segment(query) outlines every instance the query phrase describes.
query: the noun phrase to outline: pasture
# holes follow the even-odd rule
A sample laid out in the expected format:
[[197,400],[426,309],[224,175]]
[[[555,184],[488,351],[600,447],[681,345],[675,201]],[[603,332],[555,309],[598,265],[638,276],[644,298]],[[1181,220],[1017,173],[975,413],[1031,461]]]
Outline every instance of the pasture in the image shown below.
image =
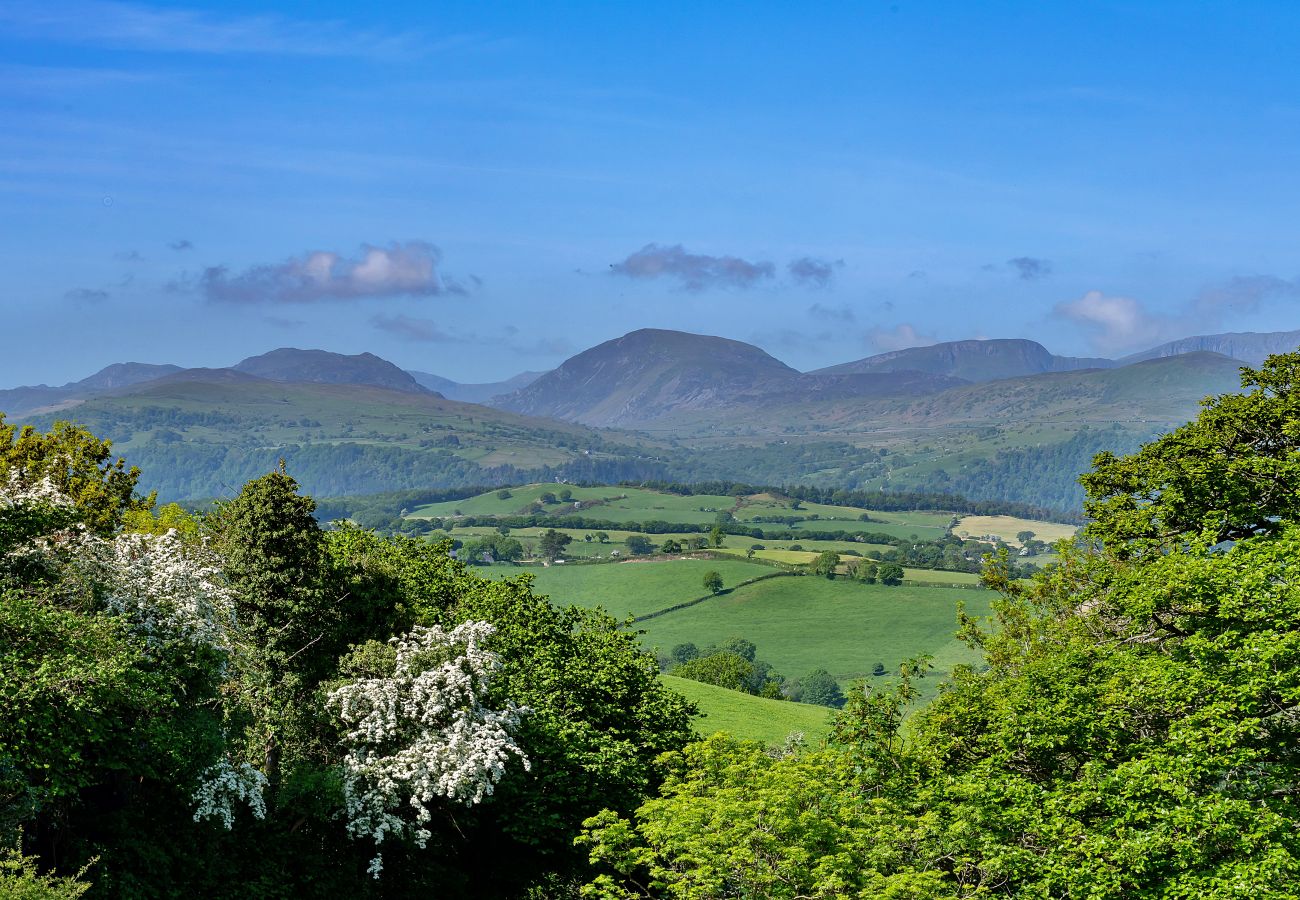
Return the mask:
[[1022,543],[1016,535],[1025,531],[1033,531],[1036,539],[1051,544],[1059,540],[1073,537],[1077,530],[1076,526],[1051,522],[998,515],[1000,516],[966,516],[961,518],[953,528],[953,533],[961,537],[981,538],[986,535],[995,535],[1009,545],[1019,547]]
[[722,576],[725,591],[744,580],[774,574],[775,570],[770,566],[724,559],[657,559],[653,560],[581,565],[529,566],[525,567],[497,566],[487,567],[477,570],[489,578],[502,578],[527,573],[534,577],[534,592],[549,596],[555,604],[602,607],[616,617],[641,616],[701,597],[708,593],[702,583],[705,572],[716,571]]
[[[930,540],[943,535],[953,517],[950,513],[933,511],[884,512],[814,503],[799,503],[764,493],[740,497],[721,495],[677,495],[643,488],[610,486],[584,487],[546,483],[503,490],[491,491],[469,498],[423,505],[407,512],[409,518],[453,518],[461,516],[507,516],[525,514],[548,493],[556,496],[556,502],[543,504],[546,512],[555,515],[573,514],[618,523],[656,521],[705,526],[714,522],[720,512],[730,513],[737,521],[763,528],[841,532],[847,535],[871,532]],[[799,518],[794,524],[754,522],[756,518],[777,516]],[[568,501],[558,501],[561,492],[569,491]],[[872,521],[860,521],[864,512]]]
[[792,732],[802,732],[808,746],[816,746],[829,736],[832,710],[826,707],[758,697],[669,675],[662,675],[661,679],[669,687],[697,703],[702,714],[692,721],[697,733],[704,738],[721,730],[739,739],[760,741],[770,746],[780,746]]
[[[643,616],[704,596],[703,573],[711,569],[720,572],[727,589],[716,597],[636,623],[645,647],[667,653],[675,644],[691,642],[702,648],[738,635],[756,643],[759,656],[791,680],[823,666],[846,687],[855,678],[868,677],[878,661],[893,673],[903,659],[922,654],[934,655],[935,671],[921,686],[930,697],[939,679],[957,663],[978,663],[979,655],[955,639],[957,604],[962,602],[973,616],[988,616],[993,595],[989,592],[912,583],[894,587],[807,576],[781,576],[735,587],[740,581],[773,574],[772,567],[742,561],[673,559],[622,563],[540,567],[491,567],[479,570],[489,577],[502,578],[529,572],[535,576],[535,591],[549,595],[554,602],[603,607],[616,617]],[[908,577],[925,576],[964,581],[960,573],[907,570]]]

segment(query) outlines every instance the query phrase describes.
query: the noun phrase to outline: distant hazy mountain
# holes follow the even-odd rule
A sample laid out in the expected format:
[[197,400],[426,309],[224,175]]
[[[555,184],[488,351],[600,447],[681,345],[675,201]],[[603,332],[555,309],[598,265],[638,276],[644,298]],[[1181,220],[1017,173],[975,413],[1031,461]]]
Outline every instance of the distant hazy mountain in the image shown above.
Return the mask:
[[152,364],[129,362],[109,365],[93,375],[64,387],[91,390],[109,389],[128,386],[148,381],[180,371],[182,367],[169,364]]
[[1060,372],[1091,368],[1111,368],[1117,364],[1112,360],[1099,358],[1079,358],[1054,355],[1039,343],[1024,339],[991,339],[954,341],[878,354],[867,358],[818,370],[811,375],[914,371],[960,378],[974,383],[1051,372]]
[[406,370],[422,387],[438,392],[448,399],[474,403],[484,403],[499,395],[506,395],[528,386],[545,373],[528,371],[523,372],[503,381],[486,383],[460,383],[434,374],[412,370]]
[[1118,362],[1123,365],[1150,359],[1179,355],[1199,351],[1218,353],[1255,366],[1260,365],[1268,355],[1290,352],[1300,349],[1300,330],[1259,333],[1227,333],[1195,336],[1172,341],[1148,350],[1125,357]]
[[22,415],[35,410],[62,406],[106,390],[125,387],[149,381],[159,377],[181,371],[180,366],[129,362],[112,364],[83,379],[57,387],[44,385],[26,386],[0,391],[0,411],[11,417]]
[[601,426],[634,426],[680,410],[696,410],[721,407],[745,398],[793,388],[802,377],[798,372],[755,346],[729,339],[658,329],[642,329],[581,352],[519,391],[500,399],[497,406],[517,412]]
[[429,390],[417,382],[412,376],[392,363],[370,353],[347,355],[320,350],[304,350],[293,348],[281,348],[264,354],[248,358],[231,367],[238,371],[279,382],[368,385],[421,394]]

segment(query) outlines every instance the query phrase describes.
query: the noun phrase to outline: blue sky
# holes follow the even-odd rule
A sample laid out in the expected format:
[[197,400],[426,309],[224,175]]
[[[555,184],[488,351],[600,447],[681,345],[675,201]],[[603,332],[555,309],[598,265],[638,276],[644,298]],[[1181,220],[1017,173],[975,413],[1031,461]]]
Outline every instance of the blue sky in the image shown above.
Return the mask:
[[1294,64],[1300,8],[1293,4],[920,2],[571,4],[549,3],[223,3],[219,5],[0,1],[0,306],[6,338],[0,385],[68,381],[122,359],[218,366],[282,345],[372,353],[465,382],[553,366],[575,351],[639,327],[676,328],[749,340],[803,370],[910,344],[974,337],[1033,337],[1059,353],[1117,355],[1187,333],[1300,328],[1300,70]]

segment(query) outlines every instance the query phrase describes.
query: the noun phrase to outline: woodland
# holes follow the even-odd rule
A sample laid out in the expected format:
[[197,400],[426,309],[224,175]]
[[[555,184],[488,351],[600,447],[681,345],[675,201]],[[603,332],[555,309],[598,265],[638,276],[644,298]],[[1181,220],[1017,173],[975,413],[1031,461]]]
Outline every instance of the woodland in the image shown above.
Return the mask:
[[1125,455],[1100,453],[1081,477],[1086,525],[1078,539],[1057,545],[1058,561],[1024,580],[1005,551],[985,559],[981,578],[997,595],[989,619],[958,612],[953,625],[983,661],[957,667],[930,702],[919,704],[930,663],[908,659],[890,679],[864,679],[849,689],[824,741],[792,736],[779,747],[691,729],[692,703],[671,688],[627,621],[539,597],[528,574],[491,580],[449,554],[450,542],[317,521],[314,502],[281,465],[199,515],[138,493],[139,473],[90,430],[60,423],[45,431],[0,423],[0,810],[0,897],[301,897],[702,898],[1295,898],[1300,866],[1300,353],[1243,371],[1243,392],[1208,400],[1197,419]]

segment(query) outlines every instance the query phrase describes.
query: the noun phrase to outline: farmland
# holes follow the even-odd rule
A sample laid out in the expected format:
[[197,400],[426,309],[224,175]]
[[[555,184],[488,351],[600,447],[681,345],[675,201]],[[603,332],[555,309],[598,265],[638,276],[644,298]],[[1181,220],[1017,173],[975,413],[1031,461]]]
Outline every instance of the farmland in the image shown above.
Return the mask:
[[[797,678],[816,668],[826,667],[842,685],[870,675],[877,662],[892,672],[903,659],[923,654],[934,655],[936,677],[960,663],[978,663],[978,655],[955,640],[957,604],[961,601],[972,615],[988,615],[989,593],[913,583],[895,587],[805,576],[783,575],[733,587],[743,580],[775,574],[771,567],[729,560],[662,560],[656,561],[529,568],[535,578],[535,591],[549,595],[553,602],[602,607],[617,616],[647,617],[636,624],[645,646],[665,653],[677,644],[689,642],[702,647],[739,636],[756,643],[759,656],[788,678]],[[670,608],[708,595],[701,583],[704,571],[718,570],[726,587],[722,593],[680,609]],[[509,577],[522,571],[515,567],[494,567],[484,570],[494,577]],[[951,578],[962,573],[934,572],[933,577]],[[932,694],[937,677],[926,682],[927,694]]]
[[831,711],[825,707],[757,697],[718,687],[664,674],[661,679],[668,686],[698,704],[702,715],[693,720],[697,733],[704,737],[723,730],[736,738],[760,741],[769,745],[780,745],[792,732],[802,732],[808,745],[815,746],[828,736]]

